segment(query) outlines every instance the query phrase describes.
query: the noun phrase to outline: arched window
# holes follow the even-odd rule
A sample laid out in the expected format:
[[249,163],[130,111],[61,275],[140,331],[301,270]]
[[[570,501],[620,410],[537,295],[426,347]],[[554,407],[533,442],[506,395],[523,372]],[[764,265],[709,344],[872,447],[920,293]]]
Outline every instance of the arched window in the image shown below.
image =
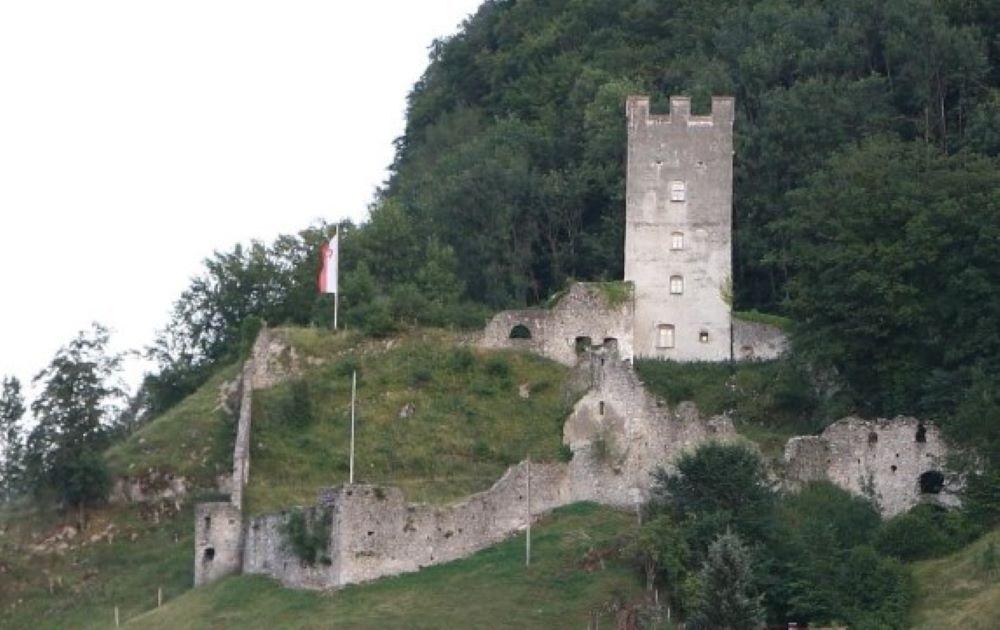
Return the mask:
[[939,471],[935,470],[931,470],[923,473],[919,477],[919,484],[921,493],[928,494],[936,494],[940,493],[944,486],[945,479],[943,474]]
[[670,248],[673,250],[680,250],[684,249],[684,236],[683,232],[677,231],[672,233],[671,238],[671,244]]
[[532,337],[531,331],[527,327],[522,324],[516,324],[511,330],[509,334],[509,339],[531,339]]
[[657,348],[673,348],[675,345],[675,326],[668,324],[661,324],[657,326],[657,337],[656,344]]
[[684,281],[682,276],[678,275],[670,276],[670,293],[676,295],[683,294],[684,290]]

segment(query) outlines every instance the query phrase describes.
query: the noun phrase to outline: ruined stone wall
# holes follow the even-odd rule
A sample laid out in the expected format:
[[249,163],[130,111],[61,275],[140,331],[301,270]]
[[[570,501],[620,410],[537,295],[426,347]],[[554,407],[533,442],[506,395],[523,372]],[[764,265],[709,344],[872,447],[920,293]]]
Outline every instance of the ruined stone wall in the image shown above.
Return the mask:
[[[795,437],[788,441],[784,455],[786,487],[795,490],[808,481],[827,480],[855,494],[871,498],[886,518],[903,512],[922,502],[932,502],[947,506],[957,505],[961,480],[944,468],[948,450],[936,426],[906,417],[871,420],[849,417],[830,425],[820,436]],[[940,474],[942,482],[940,489],[927,484]],[[924,488],[921,482],[921,475],[928,475],[924,480]]]
[[[614,340],[622,357],[632,358],[632,343],[633,301],[630,287],[622,287],[630,292],[620,303],[611,304],[600,283],[574,283],[551,309],[534,308],[500,312],[491,319],[479,340],[480,347],[497,349],[511,348],[531,351],[569,366],[576,365],[578,358],[577,339],[588,338],[593,346],[601,346],[608,340]],[[531,332],[531,339],[511,339],[511,331],[520,324]]]
[[210,583],[227,575],[239,573],[243,563],[242,515],[238,508],[227,502],[203,503],[196,506],[195,513],[195,540],[194,585],[199,586]]
[[615,356],[613,352],[599,351],[590,355],[593,386],[577,403],[564,426],[564,442],[570,446],[574,454],[570,464],[571,493],[575,500],[590,500],[605,504],[625,507],[648,501],[652,481],[651,475],[658,466],[670,467],[683,451],[692,449],[702,442],[736,437],[729,417],[702,418],[692,402],[670,407],[650,394],[645,388],[630,364]]
[[[726,296],[731,292],[732,175],[733,171],[733,98],[713,96],[710,116],[692,116],[688,97],[670,97],[670,115],[652,115],[648,96],[630,96],[626,105],[628,139],[624,279],[634,282],[636,299],[634,344],[636,356],[667,358],[680,361],[700,360],[717,361],[728,360],[731,355],[730,307]],[[671,290],[671,277],[682,277],[683,289],[679,294]],[[658,334],[659,327],[673,327],[669,343]]]
[[788,339],[784,332],[776,326],[763,323],[744,320],[734,317],[732,321],[733,331],[733,359],[747,361],[776,359],[786,352],[788,348]]
[[[287,547],[282,529],[289,512],[251,518],[247,532],[244,572],[271,575],[287,586],[301,588],[333,588],[410,571],[460,558],[496,543],[526,526],[528,517],[528,464],[523,462],[511,468],[490,489],[449,505],[408,504],[399,488],[352,484],[323,491],[317,505],[332,511],[328,563],[307,567]],[[626,361],[622,361],[610,346],[587,353],[593,388],[576,406],[564,427],[564,440],[574,452],[570,463],[531,463],[531,513],[533,517],[563,505],[586,500],[622,507],[633,507],[649,497],[653,472],[658,466],[674,462],[681,452],[707,440],[726,439],[735,435],[730,421],[723,416],[703,420],[690,403],[671,410],[648,394]],[[594,447],[601,438],[607,441],[607,451]]]

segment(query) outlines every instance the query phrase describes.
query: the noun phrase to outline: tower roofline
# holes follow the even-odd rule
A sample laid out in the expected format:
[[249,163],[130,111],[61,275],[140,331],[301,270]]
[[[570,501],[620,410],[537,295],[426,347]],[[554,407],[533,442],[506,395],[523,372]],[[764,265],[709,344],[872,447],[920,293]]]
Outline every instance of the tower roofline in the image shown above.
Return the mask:
[[645,95],[629,95],[625,106],[629,125],[648,124],[683,124],[691,126],[712,125],[732,125],[734,114],[734,96],[713,96],[711,100],[711,114],[703,116],[691,114],[691,99],[687,96],[673,96],[669,97],[670,109],[669,114],[650,114],[650,97]]

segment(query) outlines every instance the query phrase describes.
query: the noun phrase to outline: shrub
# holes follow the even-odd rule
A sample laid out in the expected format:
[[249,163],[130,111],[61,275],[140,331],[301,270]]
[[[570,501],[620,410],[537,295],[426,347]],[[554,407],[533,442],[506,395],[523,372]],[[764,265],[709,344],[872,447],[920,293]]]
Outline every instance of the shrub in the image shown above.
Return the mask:
[[974,535],[974,531],[962,512],[951,512],[934,505],[924,504],[916,506],[906,513],[895,516],[884,524],[876,536],[875,545],[879,551],[903,561],[910,561],[935,557],[949,553],[957,549]]
[[305,564],[313,567],[317,561],[327,565],[332,561],[327,554],[329,542],[332,514],[330,509],[319,509],[312,510],[305,510],[297,509],[291,512],[282,529],[285,545]]
[[499,356],[493,356],[488,359],[485,366],[486,373],[491,376],[502,379],[508,378],[510,374],[510,366],[506,358]]

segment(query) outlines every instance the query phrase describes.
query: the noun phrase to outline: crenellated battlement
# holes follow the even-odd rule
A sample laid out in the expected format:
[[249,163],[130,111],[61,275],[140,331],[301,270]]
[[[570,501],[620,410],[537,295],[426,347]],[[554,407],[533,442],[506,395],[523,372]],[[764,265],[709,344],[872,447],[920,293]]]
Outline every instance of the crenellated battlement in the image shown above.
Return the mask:
[[648,96],[633,95],[628,97],[626,105],[626,112],[629,126],[631,131],[641,126],[667,124],[686,125],[690,127],[725,125],[732,125],[734,116],[734,97],[720,96],[713,96],[710,115],[691,115],[691,98],[686,96],[670,96],[670,110],[668,114],[650,114],[650,100]]

